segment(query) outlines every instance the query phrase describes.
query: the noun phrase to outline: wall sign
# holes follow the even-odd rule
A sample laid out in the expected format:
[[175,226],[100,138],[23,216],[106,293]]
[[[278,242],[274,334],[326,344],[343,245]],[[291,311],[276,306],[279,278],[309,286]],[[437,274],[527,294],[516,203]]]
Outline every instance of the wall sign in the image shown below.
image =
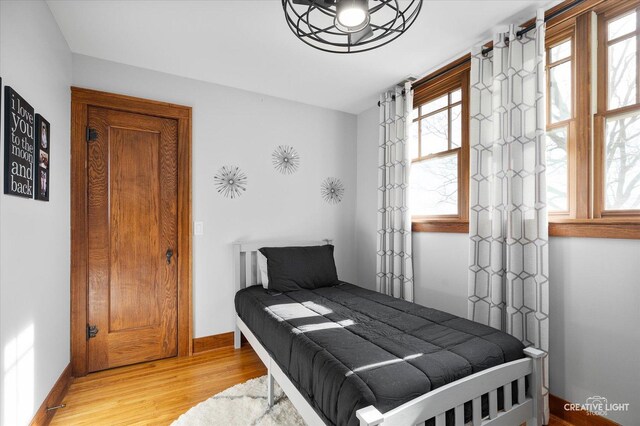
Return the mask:
[[35,143],[38,161],[35,164],[34,182],[35,190],[35,198],[39,200],[49,201],[50,173],[50,123],[39,114],[36,114],[35,123],[36,134],[35,135]]
[[36,152],[34,138],[34,128],[35,122],[34,109],[16,92],[11,87],[5,86],[5,136],[4,193],[33,199],[34,192],[33,177]]

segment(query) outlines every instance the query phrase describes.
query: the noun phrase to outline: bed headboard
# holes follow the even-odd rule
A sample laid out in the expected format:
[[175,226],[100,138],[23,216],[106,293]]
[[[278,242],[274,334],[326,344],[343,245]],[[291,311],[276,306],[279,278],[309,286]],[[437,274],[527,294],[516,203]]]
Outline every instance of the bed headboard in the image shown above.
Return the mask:
[[332,239],[326,239],[322,240],[290,241],[268,241],[246,242],[235,242],[233,245],[233,262],[234,280],[236,291],[240,290],[249,286],[262,284],[261,275],[258,270],[257,259],[258,249],[264,247],[310,246],[332,244]]

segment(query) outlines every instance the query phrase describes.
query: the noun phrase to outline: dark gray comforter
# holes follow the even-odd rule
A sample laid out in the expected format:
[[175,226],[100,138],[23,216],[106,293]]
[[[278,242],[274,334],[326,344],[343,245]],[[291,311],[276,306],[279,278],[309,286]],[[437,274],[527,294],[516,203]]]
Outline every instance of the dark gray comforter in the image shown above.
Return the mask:
[[358,409],[371,405],[385,412],[431,390],[479,371],[523,357],[523,344],[515,338],[498,330],[437,310],[400,300],[343,282],[339,286],[271,294],[259,286],[250,287],[236,293],[235,304],[237,313],[309,402],[329,425],[358,425],[355,413]]

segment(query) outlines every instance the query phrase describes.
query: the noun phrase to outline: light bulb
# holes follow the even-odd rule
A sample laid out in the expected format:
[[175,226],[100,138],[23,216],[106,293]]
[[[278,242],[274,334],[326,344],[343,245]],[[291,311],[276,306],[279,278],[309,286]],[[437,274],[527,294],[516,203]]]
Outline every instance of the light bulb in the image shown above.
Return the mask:
[[366,12],[363,10],[355,7],[351,7],[340,12],[337,17],[338,22],[343,26],[352,28],[361,26],[366,19]]
[[368,5],[368,0],[338,0],[336,4],[336,8],[335,25],[337,29],[345,33],[355,33],[360,31],[368,25],[370,19]]

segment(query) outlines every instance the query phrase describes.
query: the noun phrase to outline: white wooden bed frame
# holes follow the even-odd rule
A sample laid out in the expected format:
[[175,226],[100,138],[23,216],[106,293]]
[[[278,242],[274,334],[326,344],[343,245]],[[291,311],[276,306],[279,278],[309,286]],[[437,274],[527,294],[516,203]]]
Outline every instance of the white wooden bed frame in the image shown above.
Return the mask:
[[[402,426],[415,425],[431,418],[436,418],[436,426],[445,426],[445,412],[455,409],[455,426],[464,426],[464,404],[472,400],[472,426],[513,426],[525,423],[529,426],[539,426],[543,424],[542,375],[542,360],[545,352],[532,348],[527,348],[523,351],[527,357],[484,370],[428,392],[386,413],[382,413],[373,406],[368,406],[357,411],[356,415],[360,422],[360,426]],[[273,380],[277,382],[309,426],[321,426],[325,423],[274,360],[243,321],[236,314],[235,348],[239,350],[241,343],[241,334],[243,334],[268,369],[268,400],[270,407],[273,403]],[[234,279],[237,291],[252,285],[261,284],[261,275],[257,266],[257,250],[262,247],[299,246],[330,244],[331,240],[320,241],[286,241],[238,242],[233,244]],[[489,415],[482,419],[481,406],[481,397],[484,393],[489,395]],[[512,404],[512,381],[517,383],[517,404]],[[503,388],[503,409],[498,411],[498,391]],[[525,393],[525,377],[529,379],[529,391]]]

